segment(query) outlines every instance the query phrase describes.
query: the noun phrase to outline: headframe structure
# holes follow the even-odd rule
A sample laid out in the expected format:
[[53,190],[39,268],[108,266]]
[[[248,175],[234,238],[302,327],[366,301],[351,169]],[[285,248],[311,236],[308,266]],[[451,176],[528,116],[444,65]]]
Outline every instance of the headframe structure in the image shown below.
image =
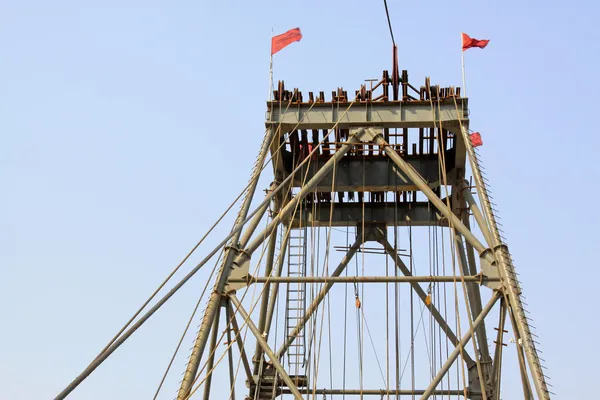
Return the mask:
[[[507,245],[502,240],[479,161],[469,135],[468,98],[461,97],[460,88],[432,86],[428,78],[418,89],[409,83],[407,71],[399,71],[395,56],[392,75],[384,71],[381,79],[359,88],[351,99],[341,87],[327,100],[323,92],[305,97],[299,90],[288,91],[281,81],[267,105],[266,132],[232,232],[210,256],[223,249],[222,260],[183,376],[177,400],[189,399],[202,387],[203,398],[236,398],[237,376],[233,369],[234,349],[242,367],[248,399],[267,400],[291,395],[293,399],[380,396],[384,398],[460,398],[500,400],[503,370],[503,349],[509,323],[513,332],[523,398],[550,400],[550,393],[521,298],[521,290]],[[446,341],[446,354],[420,387],[400,388],[400,368],[396,367],[396,380],[383,387],[362,387],[364,361],[360,360],[361,387],[346,388],[346,357],[344,353],[344,388],[317,388],[318,362],[311,351],[319,321],[336,285],[355,285],[357,315],[363,316],[357,286],[382,284],[410,286],[410,306],[393,308],[396,327],[385,329],[398,337],[398,316],[419,309],[430,318],[430,328]],[[410,229],[439,229],[450,238],[448,245],[458,267],[450,274],[432,270],[425,276],[414,275],[412,246],[406,262],[398,246],[398,226]],[[354,230],[354,243],[336,247],[345,253],[333,271],[307,268],[314,255],[315,231],[324,228],[330,233],[334,227]],[[394,266],[384,274],[347,274],[348,266],[358,253],[379,253]],[[442,309],[441,298],[432,293],[432,285],[453,284],[464,292],[464,311]],[[272,164],[274,178],[265,198],[251,213],[251,205],[267,158]],[[230,382],[221,385],[226,392],[216,390],[217,381],[211,377],[221,359],[216,355],[219,345],[226,345]],[[237,293],[259,284],[259,298],[249,306]],[[490,312],[497,313],[495,339],[490,338]],[[415,347],[414,328],[412,324],[410,349],[414,370]],[[449,370],[456,366],[456,382],[450,382]],[[250,339],[242,339],[242,329],[248,328]],[[62,399],[79,383],[57,396]],[[469,323],[460,330],[460,316]],[[472,175],[472,183],[466,179],[468,165]],[[333,247],[328,233],[326,252]],[[258,226],[267,219],[266,227],[258,232]],[[341,329],[333,327],[334,334],[340,335]],[[283,331],[283,338],[277,339],[277,331]],[[278,301],[285,296],[284,307]]]

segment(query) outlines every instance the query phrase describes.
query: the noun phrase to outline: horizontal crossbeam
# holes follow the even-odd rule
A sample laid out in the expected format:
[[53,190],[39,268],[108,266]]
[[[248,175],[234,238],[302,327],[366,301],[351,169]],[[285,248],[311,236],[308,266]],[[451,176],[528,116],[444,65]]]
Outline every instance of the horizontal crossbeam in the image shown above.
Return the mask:
[[[370,157],[343,157],[337,164],[335,170],[325,175],[316,187],[314,191],[323,192],[332,192],[332,184],[335,191],[413,191],[419,188],[404,174],[396,168],[394,164],[387,156],[372,156]],[[439,160],[436,158],[420,156],[407,156],[404,160],[428,182],[432,183],[438,181],[440,176],[439,169]],[[304,167],[298,176],[303,180],[309,179],[328,161],[327,157],[321,156],[316,160],[310,163],[310,167],[307,175]],[[294,185],[299,187],[301,180],[295,180]],[[446,172],[449,173],[454,161],[453,159]]]
[[282,124],[283,129],[287,127],[298,129],[332,129],[336,123],[339,128],[347,128],[352,126],[397,128],[406,127],[430,127],[439,126],[440,121],[445,128],[454,128],[459,126],[459,118],[465,123],[468,119],[466,99],[457,98],[458,113],[453,99],[435,103],[434,112],[429,101],[400,102],[375,102],[354,104],[350,107],[350,103],[322,104],[301,103],[285,108],[280,108],[278,102],[269,102],[265,125],[270,126]]
[[[390,226],[448,226],[445,218],[433,207],[427,202],[402,202],[398,203],[388,202],[381,203],[369,202],[361,203],[357,202],[343,203],[325,203],[319,203],[314,207],[308,207],[301,215],[303,219],[302,226],[330,226],[355,226],[363,221],[367,223],[384,224]],[[298,223],[298,218],[293,222]]]
[[[306,393],[321,395],[367,395],[371,396],[400,395],[404,396],[415,395],[422,395],[426,390],[397,390],[375,389],[303,389],[302,391]],[[465,390],[437,390],[433,394],[438,395],[464,396],[465,394]],[[288,389],[283,389],[278,393],[285,394],[289,394],[292,392]],[[466,390],[467,397],[470,395],[469,390]]]
[[298,276],[286,277],[250,277],[246,280],[238,279],[230,279],[229,282],[237,282],[260,283],[270,282],[289,283],[323,283],[327,282],[336,283],[375,283],[398,282],[421,282],[426,283],[430,282],[451,283],[455,282],[460,283],[462,279],[466,282],[500,281],[499,277],[487,277],[475,275],[476,276],[386,276],[361,276],[311,277],[302,277]]

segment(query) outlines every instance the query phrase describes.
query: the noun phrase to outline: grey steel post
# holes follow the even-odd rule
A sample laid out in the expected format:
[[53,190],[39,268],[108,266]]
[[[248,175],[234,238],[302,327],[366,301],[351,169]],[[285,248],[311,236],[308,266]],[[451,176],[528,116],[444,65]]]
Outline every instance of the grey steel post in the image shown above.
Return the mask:
[[230,293],[229,297],[244,320],[248,325],[249,328],[271,361],[274,367],[293,394],[296,400],[303,400],[301,395],[298,389],[283,367],[280,363],[278,357],[273,352],[268,345],[261,333],[252,321],[250,317],[244,309],[242,305],[237,298],[234,293]]
[[[414,282],[410,282],[414,291],[430,311],[433,317],[437,322],[445,333],[450,341],[454,346],[458,345],[459,341],[455,334],[443,317],[432,303],[429,305],[426,304],[427,295],[418,283]],[[394,260],[397,266],[405,276],[412,276],[412,275],[409,269],[395,251],[389,242],[384,238],[380,238],[380,242],[383,246],[385,250]],[[469,361],[474,362],[467,353],[464,357]]]
[[208,362],[206,370],[206,379],[204,389],[203,400],[210,400],[210,393],[212,381],[212,370],[214,366],[214,361],[219,333],[220,312],[218,312],[215,317],[214,322],[212,329],[210,348],[211,353]]
[[502,242],[496,220],[492,210],[486,187],[483,181],[474,150],[466,127],[462,127],[461,131],[464,143],[467,150],[469,160],[484,214],[491,230],[494,253],[496,257],[500,271],[504,278],[507,289],[507,295],[512,309],[514,310],[516,326],[521,336],[526,357],[534,383],[538,397],[543,400],[550,400],[550,397],[545,378],[533,340],[529,326],[520,297],[520,290],[508,248]]
[[[333,285],[333,282],[327,282],[322,289],[317,295],[305,313],[302,319],[288,336],[280,348],[277,353],[277,357],[281,357],[293,342],[296,337],[316,310]],[[353,245],[350,248],[338,266],[331,275],[333,277],[339,276],[344,270],[362,244],[362,238],[357,238]]]
[[501,294],[495,291],[492,296],[492,297],[475,321],[474,320],[473,326],[460,341],[457,347],[456,347],[430,384],[421,398],[421,400],[426,400],[432,395],[440,381],[441,381],[459,355],[461,351],[469,341],[474,334],[474,329],[476,329],[489,313],[497,301],[501,296]]
[[[265,333],[265,328],[266,316],[268,304],[270,288],[270,283],[266,282],[262,291],[262,295],[258,325],[259,331]],[[271,234],[268,246],[266,263],[265,268],[265,277],[269,278],[273,269],[274,257],[278,231],[276,228]],[[253,361],[254,361],[254,375],[258,374],[259,365],[262,358],[262,348],[259,343],[256,343],[255,354]]]
[[[264,331],[265,331],[268,338],[270,331],[270,329],[276,304],[278,294],[279,284],[278,282],[274,282],[272,286],[272,293],[271,293],[267,312]],[[278,262],[277,269],[274,276],[276,277],[280,277],[284,266],[287,249],[290,235],[288,230],[283,239],[279,256],[278,257]],[[291,229],[291,227],[287,229]]]
[[[200,361],[204,351],[208,337],[208,333],[215,317],[215,314],[220,304],[222,291],[230,274],[233,261],[236,255],[236,251],[231,251],[232,247],[236,249],[240,236],[239,230],[231,239],[229,247],[225,251],[224,260],[221,266],[202,321],[200,327],[181,385],[178,395],[178,400],[183,400],[190,394],[191,387],[197,373]],[[264,161],[269,150],[269,146],[275,133],[275,129],[270,128],[264,138],[255,164],[251,175],[249,187],[235,222],[236,226],[246,219],[257,186]]]

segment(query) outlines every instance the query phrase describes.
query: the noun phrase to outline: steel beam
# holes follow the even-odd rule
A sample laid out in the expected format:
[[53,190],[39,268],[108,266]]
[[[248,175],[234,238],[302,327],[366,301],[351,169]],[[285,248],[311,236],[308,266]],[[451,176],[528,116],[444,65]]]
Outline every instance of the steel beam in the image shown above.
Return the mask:
[[501,278],[487,278],[481,275],[469,276],[414,276],[410,275],[408,276],[321,276],[301,277],[297,276],[289,277],[250,277],[246,280],[241,280],[229,279],[232,282],[265,283],[325,283],[329,282],[336,283],[391,283],[395,282],[416,283],[424,282],[422,283],[434,282],[447,283],[460,282],[463,278],[465,282],[480,282],[488,280],[499,281]]
[[480,314],[473,323],[472,327],[460,341],[457,347],[452,352],[447,360],[432,381],[421,398],[421,400],[426,400],[432,395],[439,383],[457,358],[464,349],[464,347],[469,341],[474,334],[474,331],[481,323],[489,313],[497,301],[501,296],[499,292],[494,292],[490,300]]
[[[266,281],[265,286],[262,291],[260,311],[258,325],[259,331],[264,333],[265,331],[266,318],[268,309],[268,304],[270,289],[270,282]],[[277,239],[278,229],[274,229],[271,233],[268,245],[267,254],[267,258],[265,268],[265,278],[270,277],[273,268],[275,251]],[[254,375],[258,374],[259,364],[260,364],[259,360],[262,360],[262,348],[258,342],[255,348],[255,356],[253,357],[254,363]]]
[[279,361],[278,357],[272,351],[263,337],[262,334],[254,324],[251,318],[247,313],[240,302],[237,298],[234,293],[230,293],[229,298],[236,308],[263,349],[271,361],[274,367],[288,387],[296,399],[297,400],[303,400],[301,395],[298,389]]
[[489,227],[484,218],[475,200],[472,195],[468,186],[466,186],[463,189],[462,194],[466,201],[486,241],[486,242],[490,248],[494,246],[493,243],[492,236],[490,232]]
[[214,322],[212,329],[210,348],[211,353],[207,364],[206,373],[206,381],[205,379],[203,398],[205,400],[210,400],[210,393],[212,381],[213,371],[215,355],[217,347],[217,342],[219,335],[220,308],[215,317]]
[[266,127],[282,126],[283,130],[296,129],[330,129],[336,126],[343,129],[354,126],[396,128],[421,127],[436,127],[440,123],[447,129],[459,127],[459,120],[468,120],[467,98],[457,98],[458,105],[458,112],[453,99],[442,100],[439,106],[432,110],[430,101],[396,102],[380,102],[356,103],[349,107],[351,103],[303,103],[295,105],[284,110],[279,108],[279,102],[269,102],[266,121]]
[[[279,282],[273,282],[272,289],[272,293],[270,294],[270,298],[266,316],[265,327],[264,331],[266,332],[267,337],[269,337],[270,329],[276,305],[278,294],[279,286]],[[280,254],[278,256],[278,262],[274,277],[280,277],[285,263],[285,258],[289,241],[290,233],[290,227],[288,227],[284,235],[283,240],[281,244]]]
[[318,203],[314,210],[311,206],[305,214],[304,226],[331,226],[346,226],[354,226],[361,224],[363,220],[367,223],[383,224],[393,226],[447,226],[447,222],[438,211],[434,209],[426,202],[404,202],[396,203],[392,202],[378,203],[370,202],[360,203],[337,202],[333,203]]
[[253,377],[248,358],[245,351],[243,343],[243,339],[241,333],[235,314],[232,309],[229,301],[227,301],[227,305],[229,314],[228,320],[233,328],[235,333],[235,338],[240,354],[246,375],[247,375],[248,383],[249,384],[253,383]]
[[[311,394],[322,395],[337,395],[360,396],[390,396],[394,395],[403,396],[422,395],[426,390],[398,390],[376,389],[318,389],[303,389],[303,392]],[[432,395],[445,396],[464,396],[465,392],[464,390],[435,390]],[[284,394],[291,394],[289,390],[283,389],[278,392]],[[467,397],[471,394],[467,389]]]
[[[324,176],[320,183],[315,188],[316,192],[332,192],[332,186],[334,192],[379,191],[412,191],[417,190],[416,186],[405,174],[399,173],[390,159],[382,156],[347,156],[340,160],[336,168],[335,175],[331,172]],[[435,182],[439,180],[439,162],[437,158],[433,159],[421,155],[411,156],[404,158],[408,164],[429,182]],[[300,176],[307,174],[308,179],[322,167],[327,161],[327,156],[319,156],[309,165],[305,164]],[[454,163],[453,159],[446,171],[449,172]],[[295,185],[299,185],[297,179],[294,179]]]

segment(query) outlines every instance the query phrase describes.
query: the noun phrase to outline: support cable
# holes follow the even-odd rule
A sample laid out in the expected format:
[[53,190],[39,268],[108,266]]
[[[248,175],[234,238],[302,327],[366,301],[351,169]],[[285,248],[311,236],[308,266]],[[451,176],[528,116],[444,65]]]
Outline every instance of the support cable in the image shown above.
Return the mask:
[[385,10],[386,15],[389,29],[393,45],[395,46],[395,42],[393,34],[392,26],[391,21],[389,14],[387,2],[387,0],[384,0],[384,4]]
[[153,400],[156,400],[165,381],[167,376],[178,353],[180,348],[199,307],[211,280],[215,272],[220,261],[224,251],[222,250],[209,277],[207,279],[204,287],[201,294],[198,299],[191,315],[185,328],[177,345],[171,358],[160,382],[154,395]]

